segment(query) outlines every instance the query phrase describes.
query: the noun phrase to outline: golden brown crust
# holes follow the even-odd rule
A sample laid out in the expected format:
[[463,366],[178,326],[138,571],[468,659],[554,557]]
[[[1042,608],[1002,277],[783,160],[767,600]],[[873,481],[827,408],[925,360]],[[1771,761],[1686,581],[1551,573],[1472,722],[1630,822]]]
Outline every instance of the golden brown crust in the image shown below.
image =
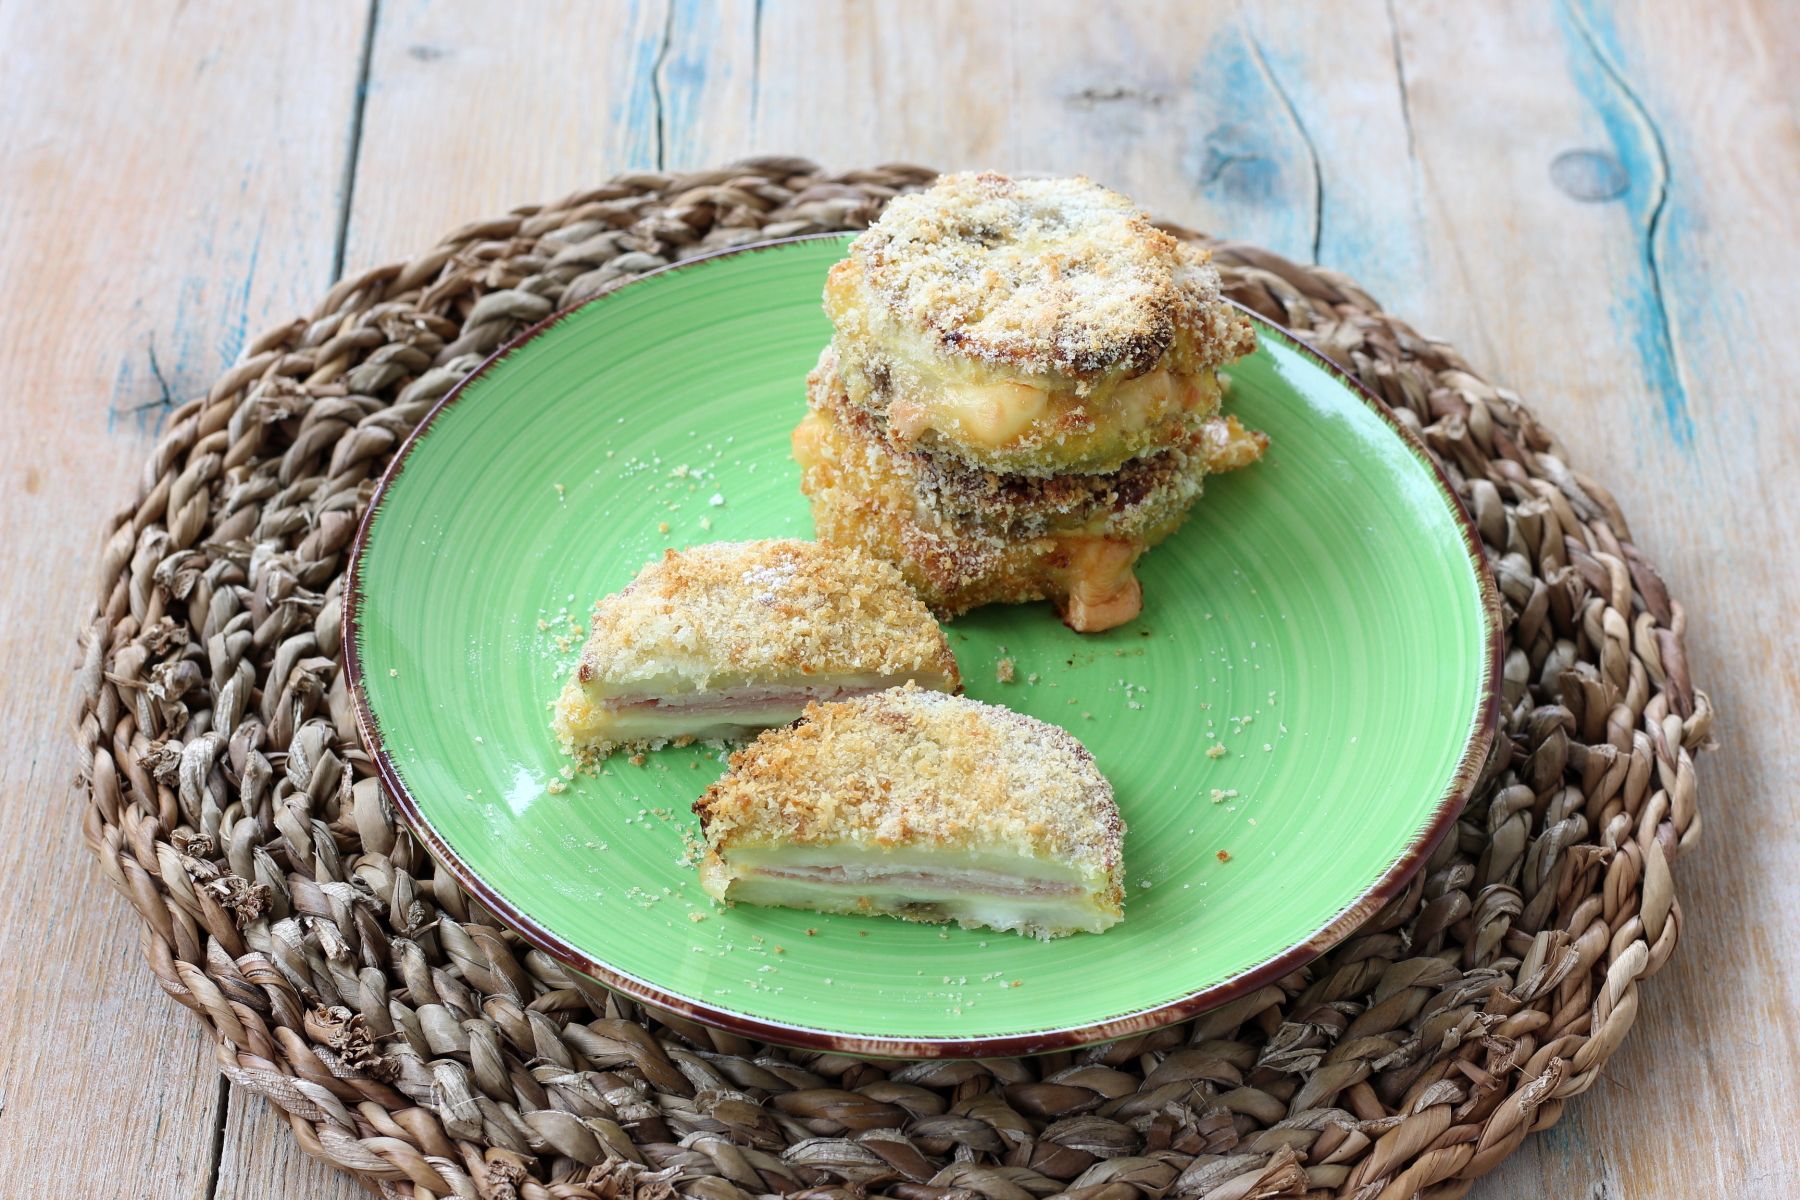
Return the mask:
[[923,600],[946,620],[984,604],[1053,600],[1063,607],[1083,578],[1107,577],[1121,589],[1133,589],[1132,567],[1145,551],[1174,532],[1201,491],[1205,474],[1254,461],[1267,441],[1226,417],[1210,417],[1182,446],[1111,477],[960,477],[923,454],[896,453],[869,422],[843,418],[849,410],[832,402],[829,373],[814,379],[817,403],[794,434],[796,456],[802,464],[802,489],[811,500],[816,538],[825,543],[858,548],[894,564]]
[[854,463],[860,491],[885,495],[894,505],[912,505],[938,519],[961,524],[974,523],[1000,536],[1023,536],[1108,529],[1124,532],[1146,520],[1140,514],[1194,501],[1200,494],[1200,475],[1216,470],[1211,463],[1215,406],[1169,428],[1154,447],[1109,473],[1066,473],[1042,476],[1002,473],[973,465],[961,457],[899,442],[875,417],[849,401],[829,347],[807,380],[809,409],[842,431],[820,434],[834,443],[842,462]]
[[582,653],[575,679],[592,699],[661,690],[690,691],[795,677],[865,674],[914,677],[932,686],[959,687],[960,681],[948,642],[924,605],[889,564],[845,548],[792,539],[718,543],[674,551],[647,565],[626,588],[603,599],[595,607],[590,638]]
[[895,562],[907,580],[938,615],[947,621],[980,606],[1049,600],[1065,606],[1090,546],[1104,546],[1117,561],[1111,564],[1112,577],[1120,588],[1132,588],[1131,568],[1146,551],[1173,533],[1186,514],[1178,509],[1167,515],[1161,524],[1145,527],[1134,537],[1095,535],[1051,535],[1017,538],[998,537],[976,527],[923,520],[911,512],[840,486],[817,487],[810,496],[815,527],[821,541],[857,548]]
[[706,835],[708,864],[741,847],[841,846],[1007,854],[1025,853],[1067,864],[1088,880],[1110,880],[1112,900],[1120,903],[1123,826],[1109,785],[1087,750],[1068,732],[1008,709],[908,686],[842,702],[811,706],[797,725],[766,732],[730,758],[730,770],[693,805]]
[[1142,607],[1135,560],[1179,525],[1208,472],[1240,467],[1261,457],[1267,439],[1218,414],[1222,392],[1215,368],[1255,348],[1249,318],[1225,302],[1207,251],[1157,230],[1128,200],[1083,178],[1015,181],[991,173],[944,176],[925,193],[896,199],[829,274],[824,300],[835,334],[808,383],[810,412],[793,436],[819,539],[889,559],[938,613],[951,616],[984,603],[1053,598],[1072,627],[1091,632],[1130,620]]
[[1026,374],[1077,381],[1147,372],[1186,333],[1198,362],[1220,363],[1238,355],[1248,327],[1221,302],[1219,277],[1206,251],[1159,231],[1131,201],[1083,177],[1016,180],[990,173],[944,175],[928,191],[893,199],[879,220],[853,242],[849,259],[834,270],[839,291],[864,291],[899,328],[927,336],[938,352]]

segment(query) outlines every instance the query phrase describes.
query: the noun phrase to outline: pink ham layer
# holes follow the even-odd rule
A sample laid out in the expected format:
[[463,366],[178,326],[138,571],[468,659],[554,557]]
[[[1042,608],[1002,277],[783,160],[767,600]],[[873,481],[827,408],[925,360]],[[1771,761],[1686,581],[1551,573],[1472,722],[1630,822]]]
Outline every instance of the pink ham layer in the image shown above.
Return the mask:
[[650,710],[674,715],[727,713],[741,707],[781,704],[801,708],[809,702],[828,702],[849,699],[885,689],[880,687],[846,688],[806,688],[802,689],[771,687],[747,688],[716,693],[701,693],[689,696],[645,697],[616,697],[604,702],[613,711]]
[[928,891],[1031,898],[1078,895],[1083,890],[1077,885],[1040,881],[1029,883],[995,879],[977,884],[922,872],[895,872],[852,878],[844,868],[836,866],[817,867],[757,868],[753,873],[760,876],[804,882],[848,885],[876,889],[892,889],[903,894],[914,888]]

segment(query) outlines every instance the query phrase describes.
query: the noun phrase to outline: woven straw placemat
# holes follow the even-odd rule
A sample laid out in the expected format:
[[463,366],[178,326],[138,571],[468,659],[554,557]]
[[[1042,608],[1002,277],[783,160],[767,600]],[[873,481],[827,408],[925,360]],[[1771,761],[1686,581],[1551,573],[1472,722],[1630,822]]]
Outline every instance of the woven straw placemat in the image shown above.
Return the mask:
[[1596,1080],[1634,1021],[1640,985],[1674,952],[1681,924],[1671,865],[1699,834],[1693,757],[1708,741],[1711,705],[1691,684],[1682,650],[1683,612],[1634,545],[1619,509],[1513,395],[1480,379],[1450,346],[1417,335],[1342,276],[1229,242],[1216,249],[1232,297],[1311,340],[1418,429],[1476,515],[1507,610],[1503,738],[1467,814],[1411,886],[1363,929],[1309,967],[1194,1021],[1111,1045],[1029,1059],[896,1063],[784,1050],[650,1015],[532,951],[456,887],[397,823],[357,737],[340,665],[339,588],[353,534],[378,475],[409,429],[464,374],[526,325],[657,265],[745,241],[866,225],[888,198],[933,176],[905,165],[827,176],[803,160],[759,159],[696,175],[629,175],[565,200],[461,228],[424,255],[339,282],[312,316],[264,333],[208,394],[176,410],[104,552],[97,609],[84,631],[78,719],[87,839],[147,924],[149,964],[164,988],[212,1028],[223,1073],[279,1106],[306,1148],[393,1197],[740,1199],[757,1193],[1019,1200],[1064,1193],[1088,1199],[1457,1196]]

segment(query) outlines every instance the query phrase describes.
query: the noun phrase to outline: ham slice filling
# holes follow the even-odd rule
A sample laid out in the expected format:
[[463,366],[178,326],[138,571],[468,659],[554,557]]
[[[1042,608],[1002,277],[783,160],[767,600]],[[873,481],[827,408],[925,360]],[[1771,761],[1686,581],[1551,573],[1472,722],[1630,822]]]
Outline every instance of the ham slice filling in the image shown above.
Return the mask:
[[808,703],[839,701],[879,691],[890,685],[884,682],[864,686],[816,685],[803,687],[781,686],[748,687],[724,691],[666,696],[634,697],[615,697],[605,701],[605,706],[613,711],[663,714],[673,716],[704,715],[727,715],[746,709],[758,710],[792,708],[797,712]]
[[818,866],[762,866],[745,873],[767,878],[855,889],[929,895],[957,894],[1025,898],[1071,897],[1083,894],[1084,889],[1075,883],[1023,878],[982,871],[933,872],[921,870],[888,870],[874,869],[854,871],[841,866],[819,865]]

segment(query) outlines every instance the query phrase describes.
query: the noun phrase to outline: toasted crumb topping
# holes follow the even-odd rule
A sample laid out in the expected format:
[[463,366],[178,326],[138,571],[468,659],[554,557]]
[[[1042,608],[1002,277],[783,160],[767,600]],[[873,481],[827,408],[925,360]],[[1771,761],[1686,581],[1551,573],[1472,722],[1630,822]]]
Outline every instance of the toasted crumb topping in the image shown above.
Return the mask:
[[651,690],[681,691],[807,676],[852,675],[912,676],[933,686],[960,687],[956,664],[945,637],[923,603],[890,565],[858,550],[790,539],[705,544],[682,551],[670,550],[644,568],[628,587],[599,601],[575,677],[594,699]]
[[908,685],[852,700],[810,707],[798,725],[766,732],[730,758],[730,770],[693,805],[706,834],[709,860],[735,847],[855,844],[872,847],[1022,853],[1064,861],[1089,879],[1119,876],[1124,829],[1109,784],[1082,743],[1060,728],[1001,707]]
[[1181,332],[1206,345],[1204,362],[1222,361],[1247,335],[1247,328],[1221,300],[1219,275],[1207,251],[1161,232],[1130,200],[1083,177],[1015,180],[990,172],[946,175],[925,192],[894,198],[878,221],[852,243],[850,266],[900,325],[932,335],[940,351],[1032,373],[1083,379],[1110,373],[1134,375],[1155,365]]

